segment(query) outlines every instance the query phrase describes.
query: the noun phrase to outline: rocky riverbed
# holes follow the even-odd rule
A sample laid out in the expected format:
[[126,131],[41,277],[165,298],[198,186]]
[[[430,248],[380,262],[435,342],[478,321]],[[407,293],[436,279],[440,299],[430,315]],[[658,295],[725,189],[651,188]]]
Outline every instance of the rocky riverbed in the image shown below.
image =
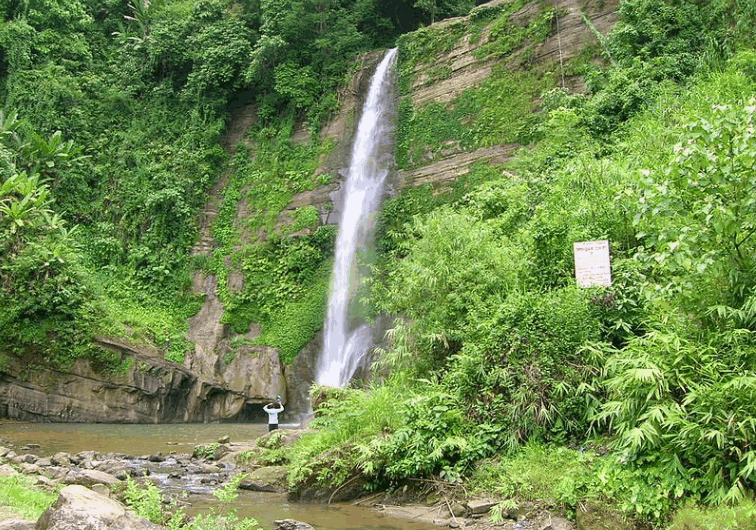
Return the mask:
[[[215,443],[195,447],[193,453],[161,452],[137,456],[89,451],[82,451],[75,454],[60,452],[50,455],[39,455],[39,447],[33,444],[15,447],[0,440],[0,476],[22,474],[34,477],[36,487],[51,490],[64,486],[57,501],[51,510],[76,513],[72,506],[84,507],[85,517],[92,517],[93,506],[101,506],[104,513],[115,519],[102,528],[126,528],[134,522],[121,512],[119,495],[129,478],[138,482],[150,481],[168,498],[179,504],[191,505],[193,495],[209,494],[220,488],[240,472],[246,475],[237,487],[246,490],[281,494],[288,491],[285,466],[261,465],[266,447],[293,443],[303,432],[282,430],[248,442],[232,442],[226,436]],[[431,495],[409,494],[406,489],[390,492],[383,492],[365,497],[363,490],[357,489],[346,498],[340,496],[340,501],[366,506],[395,518],[452,528],[516,530],[587,530],[606,527],[606,521],[594,521],[588,509],[580,515],[576,524],[546,506],[522,502],[517,509],[499,511],[500,516],[492,517],[493,500],[484,498],[462,499],[436,493]],[[38,521],[19,521],[9,512],[0,511],[0,530],[11,528],[66,528],[45,523],[42,519],[54,520],[49,513]],[[308,497],[326,502],[334,497],[328,492],[316,492]],[[302,530],[308,522],[285,520],[280,523]],[[624,528],[615,521],[610,528]],[[116,526],[110,526],[116,519],[120,521]],[[136,527],[153,529],[154,525]]]

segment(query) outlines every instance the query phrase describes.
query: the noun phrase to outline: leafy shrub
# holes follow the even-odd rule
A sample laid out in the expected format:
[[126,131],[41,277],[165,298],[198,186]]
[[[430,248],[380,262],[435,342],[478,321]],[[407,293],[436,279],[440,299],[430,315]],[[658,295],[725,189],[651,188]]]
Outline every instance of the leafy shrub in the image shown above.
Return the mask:
[[461,350],[451,358],[443,381],[448,388],[459,396],[468,416],[476,422],[487,422],[502,428],[499,446],[511,450],[528,439],[551,440],[583,439],[587,432],[590,419],[600,401],[602,391],[595,381],[600,372],[600,360],[586,355],[582,348],[586,343],[599,339],[601,327],[585,293],[573,287],[546,293],[510,294],[490,311],[472,309],[475,326]]
[[146,519],[156,524],[163,524],[168,520],[163,509],[162,496],[156,485],[148,480],[141,484],[139,484],[131,478],[127,478],[125,496],[125,500],[138,516]]
[[736,330],[713,334],[694,339],[683,332],[666,329],[649,332],[646,336],[632,339],[622,351],[608,350],[607,366],[609,399],[602,406],[598,419],[609,423],[616,432],[615,448],[625,452],[629,460],[642,467],[645,462],[653,461],[670,477],[683,477],[689,481],[685,491],[706,502],[739,501],[752,486],[756,477],[756,453],[750,449],[753,443],[756,421],[756,375],[752,370],[755,348],[749,332]]

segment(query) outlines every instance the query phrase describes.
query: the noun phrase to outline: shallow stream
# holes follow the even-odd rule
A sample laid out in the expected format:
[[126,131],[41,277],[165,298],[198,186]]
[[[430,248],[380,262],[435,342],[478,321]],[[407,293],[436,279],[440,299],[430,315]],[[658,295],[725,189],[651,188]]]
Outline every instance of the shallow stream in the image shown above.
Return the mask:
[[[191,453],[195,445],[211,443],[226,435],[234,442],[251,440],[265,433],[268,427],[263,424],[113,424],[24,423],[0,423],[0,439],[6,439],[20,447],[27,444],[39,444],[40,448],[33,451],[40,455],[51,455],[60,451],[71,453],[85,451],[110,452],[136,456],[160,453]],[[289,502],[284,494],[241,491],[232,507],[239,516],[254,517],[266,530],[274,527],[273,520],[290,518],[309,523],[321,530],[438,530],[439,527],[415,521],[391,517],[369,508],[347,504],[326,505]],[[190,515],[205,512],[218,505],[213,495],[189,493],[186,500],[190,505],[186,510]]]

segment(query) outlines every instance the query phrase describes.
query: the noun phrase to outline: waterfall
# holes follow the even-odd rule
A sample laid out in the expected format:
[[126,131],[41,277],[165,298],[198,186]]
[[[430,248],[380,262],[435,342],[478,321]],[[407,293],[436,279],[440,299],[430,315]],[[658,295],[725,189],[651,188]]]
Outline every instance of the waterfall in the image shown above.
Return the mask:
[[393,123],[393,89],[392,75],[397,49],[391,49],[386,54],[373,75],[352,149],[336,246],[335,259],[324,334],[324,346],[319,359],[316,377],[317,384],[340,387],[346,386],[373,346],[372,327],[364,322],[355,329],[350,329],[349,314],[350,299],[357,282],[356,254],[365,247],[372,228],[371,220],[380,203],[384,185],[392,160],[391,154],[387,154]]

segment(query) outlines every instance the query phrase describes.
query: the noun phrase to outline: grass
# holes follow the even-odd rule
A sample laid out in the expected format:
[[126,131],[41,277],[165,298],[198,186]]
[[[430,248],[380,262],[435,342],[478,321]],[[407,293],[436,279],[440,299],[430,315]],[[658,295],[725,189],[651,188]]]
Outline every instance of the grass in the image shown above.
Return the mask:
[[24,519],[34,520],[38,519],[41,515],[54,501],[57,497],[57,494],[44,491],[33,487],[33,479],[29,477],[20,475],[5,477],[0,477],[0,505],[7,507],[16,512]]

